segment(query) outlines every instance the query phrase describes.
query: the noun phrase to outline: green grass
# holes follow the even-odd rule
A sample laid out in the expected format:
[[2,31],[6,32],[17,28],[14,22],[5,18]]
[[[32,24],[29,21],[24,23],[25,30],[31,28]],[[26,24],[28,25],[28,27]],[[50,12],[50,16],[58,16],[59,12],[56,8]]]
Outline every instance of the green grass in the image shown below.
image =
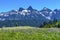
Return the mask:
[[60,29],[56,28],[39,28],[27,27],[15,27],[9,28],[10,27],[6,28],[0,28],[0,40],[60,40]]

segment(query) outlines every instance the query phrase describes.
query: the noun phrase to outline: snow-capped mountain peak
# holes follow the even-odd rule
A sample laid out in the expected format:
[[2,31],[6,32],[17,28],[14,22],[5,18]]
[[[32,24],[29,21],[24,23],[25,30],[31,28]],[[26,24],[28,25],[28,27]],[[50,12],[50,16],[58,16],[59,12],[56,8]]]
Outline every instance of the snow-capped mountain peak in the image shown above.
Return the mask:
[[[24,24],[28,25],[41,26],[39,25],[46,21],[53,20],[56,18],[56,19],[60,21],[60,9],[51,10],[51,9],[45,7],[41,10],[39,11],[35,9],[34,9],[30,6],[26,9],[25,9],[21,7],[17,10],[13,10],[6,12],[1,12],[0,15],[0,21],[3,20],[1,21],[12,20],[19,20],[19,23],[20,21],[23,26],[23,24],[26,25]],[[31,22],[32,22],[32,23],[31,24]]]

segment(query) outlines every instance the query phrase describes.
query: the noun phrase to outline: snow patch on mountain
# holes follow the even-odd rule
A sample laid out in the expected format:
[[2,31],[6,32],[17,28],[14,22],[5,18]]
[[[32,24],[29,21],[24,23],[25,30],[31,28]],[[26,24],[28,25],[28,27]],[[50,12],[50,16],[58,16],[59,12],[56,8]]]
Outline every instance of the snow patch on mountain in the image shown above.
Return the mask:
[[47,19],[51,20],[51,17],[49,16],[45,16],[41,11],[40,13],[41,15]]

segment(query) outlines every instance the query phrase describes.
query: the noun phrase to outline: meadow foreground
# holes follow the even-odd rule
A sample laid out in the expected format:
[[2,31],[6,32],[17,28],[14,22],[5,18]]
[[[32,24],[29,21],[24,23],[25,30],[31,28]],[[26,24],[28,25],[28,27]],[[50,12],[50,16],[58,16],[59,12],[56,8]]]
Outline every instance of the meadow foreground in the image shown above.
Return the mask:
[[58,28],[40,28],[28,27],[15,27],[9,28],[10,27],[6,28],[0,28],[0,40],[60,40],[60,29]]

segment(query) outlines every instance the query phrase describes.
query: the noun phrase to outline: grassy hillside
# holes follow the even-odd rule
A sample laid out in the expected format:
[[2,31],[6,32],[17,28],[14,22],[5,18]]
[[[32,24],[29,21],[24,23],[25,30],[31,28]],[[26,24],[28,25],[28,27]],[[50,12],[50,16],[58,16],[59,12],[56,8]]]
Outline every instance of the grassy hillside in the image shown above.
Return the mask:
[[40,28],[28,27],[15,27],[9,28],[10,27],[6,28],[0,28],[0,40],[60,40],[60,29],[56,28]]

